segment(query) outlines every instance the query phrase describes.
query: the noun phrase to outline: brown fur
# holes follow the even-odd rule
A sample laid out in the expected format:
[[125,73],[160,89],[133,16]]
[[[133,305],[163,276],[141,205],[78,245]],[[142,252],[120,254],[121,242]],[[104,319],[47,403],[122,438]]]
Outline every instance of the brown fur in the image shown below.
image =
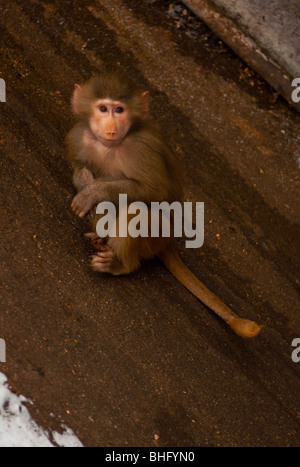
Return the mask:
[[[76,85],[73,97],[73,110],[80,118],[79,123],[72,129],[67,138],[68,156],[74,171],[73,181],[78,193],[73,200],[72,207],[75,213],[82,217],[91,211],[100,201],[109,201],[117,205],[120,194],[127,194],[128,202],[141,201],[149,206],[152,201],[182,202],[182,170],[148,114],[148,93],[144,93],[129,79],[122,75],[104,74],[92,79],[82,86]],[[114,275],[127,274],[137,269],[143,260],[158,256],[169,270],[196,296],[228,323],[236,333],[245,337],[254,337],[261,329],[254,323],[240,318],[227,307],[194,276],[182,262],[171,246],[172,239],[160,237],[156,238],[126,237],[108,237],[105,242],[99,241],[95,232],[99,215],[92,220],[93,233],[87,234],[97,248],[97,252],[92,261],[92,267],[97,271],[110,273]]]

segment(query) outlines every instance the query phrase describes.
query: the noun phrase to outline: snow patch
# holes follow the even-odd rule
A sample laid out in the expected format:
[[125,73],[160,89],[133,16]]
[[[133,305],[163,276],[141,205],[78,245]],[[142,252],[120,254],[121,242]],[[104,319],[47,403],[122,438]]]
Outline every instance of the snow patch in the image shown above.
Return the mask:
[[10,391],[8,385],[6,376],[0,372],[0,447],[53,447],[57,446],[64,447],[83,447],[82,444],[70,428],[63,426],[63,433],[54,432],[45,430],[38,426],[31,416],[24,403],[29,401],[23,396],[19,396]]

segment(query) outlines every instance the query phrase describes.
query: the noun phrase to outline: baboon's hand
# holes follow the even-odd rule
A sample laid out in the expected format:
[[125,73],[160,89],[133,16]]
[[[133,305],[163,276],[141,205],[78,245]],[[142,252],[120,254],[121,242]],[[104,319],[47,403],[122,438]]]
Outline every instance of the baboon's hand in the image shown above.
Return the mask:
[[95,203],[95,198],[93,192],[90,188],[90,186],[87,186],[87,187],[80,191],[74,198],[71,205],[72,210],[81,218],[83,218],[93,207]]

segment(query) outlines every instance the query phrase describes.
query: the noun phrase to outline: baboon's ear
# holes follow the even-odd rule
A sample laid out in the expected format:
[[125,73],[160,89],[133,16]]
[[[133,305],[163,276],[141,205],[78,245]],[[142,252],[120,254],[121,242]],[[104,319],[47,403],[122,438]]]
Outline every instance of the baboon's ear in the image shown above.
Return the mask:
[[144,112],[148,112],[149,110],[149,91],[145,91],[147,92],[143,92],[141,97],[142,103],[143,108]]
[[76,84],[75,85],[72,100],[72,107],[75,114],[79,114],[80,113],[79,108],[79,104],[82,92],[82,89],[80,85]]

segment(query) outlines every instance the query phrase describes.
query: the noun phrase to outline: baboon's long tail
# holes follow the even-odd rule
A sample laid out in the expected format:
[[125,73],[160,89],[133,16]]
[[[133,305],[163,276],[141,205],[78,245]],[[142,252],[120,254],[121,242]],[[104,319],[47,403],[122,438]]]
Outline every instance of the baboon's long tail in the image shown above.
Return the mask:
[[208,307],[224,320],[238,335],[247,338],[254,338],[260,331],[260,327],[254,322],[247,319],[243,319],[238,316],[229,308],[213,293],[187,268],[173,247],[170,247],[158,255],[158,256],[168,270],[194,295]]

